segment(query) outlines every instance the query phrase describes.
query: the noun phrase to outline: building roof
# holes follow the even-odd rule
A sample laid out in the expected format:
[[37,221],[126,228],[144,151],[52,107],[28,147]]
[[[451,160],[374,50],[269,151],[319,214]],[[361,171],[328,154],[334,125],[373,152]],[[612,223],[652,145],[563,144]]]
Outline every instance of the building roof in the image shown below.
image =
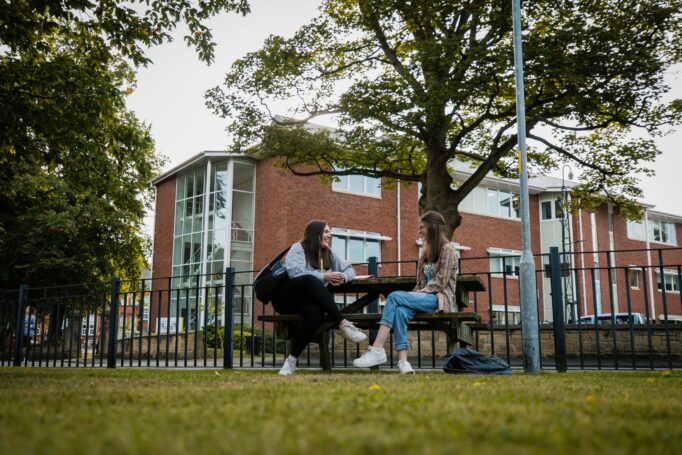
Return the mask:
[[151,184],[155,186],[175,174],[184,170],[205,162],[208,159],[212,157],[247,157],[255,160],[256,158],[245,153],[238,153],[227,151],[204,151],[195,155],[176,166],[164,172],[153,180]]
[[[247,157],[253,159],[258,158],[243,152],[217,151],[204,151],[195,155],[178,165],[166,171],[151,182],[155,186],[176,173],[204,162],[211,157]],[[543,175],[529,177],[528,187],[530,194],[538,194],[546,192],[560,192],[564,186],[569,190],[578,185],[576,181]],[[518,190],[519,184],[517,180],[501,178],[489,173],[482,181],[486,186],[509,191]],[[682,216],[658,211],[650,210],[656,206],[639,200],[638,202],[649,214],[654,216],[658,219],[675,223],[682,223]],[[474,173],[474,169],[463,163],[454,161],[454,180],[464,180]],[[313,129],[332,129],[328,127],[308,123],[306,127]]]
[[[551,176],[540,175],[529,177],[529,194],[538,194],[546,192],[561,192],[564,185],[569,190],[580,183]],[[487,186],[499,189],[514,190],[518,191],[519,185],[519,181],[512,179],[507,179],[488,174],[481,182]],[[659,211],[651,210],[656,205],[640,201],[638,201],[641,207],[656,218],[674,223],[682,223],[682,216]],[[454,166],[455,170],[454,177],[457,180],[462,180],[473,174],[474,170],[466,164],[454,161]]]

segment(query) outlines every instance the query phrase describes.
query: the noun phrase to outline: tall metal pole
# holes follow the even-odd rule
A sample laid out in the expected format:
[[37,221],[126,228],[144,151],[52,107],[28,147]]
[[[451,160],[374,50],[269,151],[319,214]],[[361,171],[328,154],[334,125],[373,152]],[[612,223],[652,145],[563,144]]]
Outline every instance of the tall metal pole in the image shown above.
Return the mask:
[[524,369],[526,373],[539,373],[540,366],[537,303],[535,273],[535,266],[531,250],[529,204],[526,153],[526,134],[522,52],[520,0],[512,0],[515,74],[516,82],[516,101],[518,136],[521,166],[520,171],[520,193],[522,237],[522,253],[520,263],[520,289]]

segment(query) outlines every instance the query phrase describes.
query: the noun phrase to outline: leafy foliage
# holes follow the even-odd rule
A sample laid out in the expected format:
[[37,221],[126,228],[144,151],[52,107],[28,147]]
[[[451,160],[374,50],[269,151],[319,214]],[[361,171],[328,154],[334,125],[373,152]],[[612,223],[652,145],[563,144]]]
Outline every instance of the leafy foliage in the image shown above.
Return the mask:
[[213,59],[213,44],[204,20],[219,11],[230,10],[246,13],[249,7],[245,1],[192,2],[179,0],[169,1],[42,1],[27,0],[0,3],[0,178],[3,183],[0,192],[0,288],[15,287],[24,282],[36,285],[107,280],[115,273],[125,279],[139,276],[148,242],[142,235],[143,218],[151,197],[150,182],[164,161],[154,153],[154,145],[148,127],[140,122],[125,106],[125,96],[134,90],[134,66],[150,63],[142,48],[170,40],[169,32],[182,21],[188,25],[187,44],[195,47],[200,58],[208,62]]
[[[350,173],[422,183],[421,208],[438,210],[446,216],[450,233],[460,222],[457,204],[491,171],[506,178],[518,176],[511,2],[489,1],[326,0],[318,17],[287,39],[272,35],[260,49],[235,62],[226,76],[224,84],[207,92],[207,104],[225,119],[238,147],[266,157],[279,157],[281,166],[298,175],[318,175],[328,179]],[[523,3],[523,41],[527,135],[534,147],[528,150],[531,172],[547,172],[569,162],[582,173],[583,183],[574,191],[583,204],[598,204],[607,199],[620,206],[625,215],[637,213],[638,176],[652,174],[647,165],[660,153],[651,139],[631,139],[638,129],[646,135],[663,134],[668,126],[680,124],[680,101],[665,104],[660,100],[668,90],[662,75],[682,56],[682,18],[680,1],[634,1],[544,0]],[[453,182],[448,166],[454,161],[471,165],[476,172],[465,182]],[[313,127],[306,122],[329,115],[341,128],[334,130]],[[273,115],[272,107],[283,101],[296,103],[284,118]]]

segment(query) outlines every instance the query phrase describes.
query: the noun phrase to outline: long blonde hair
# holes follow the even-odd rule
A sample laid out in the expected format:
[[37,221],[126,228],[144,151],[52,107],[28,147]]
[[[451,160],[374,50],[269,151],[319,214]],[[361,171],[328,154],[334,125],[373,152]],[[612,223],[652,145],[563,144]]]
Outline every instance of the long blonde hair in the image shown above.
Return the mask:
[[449,242],[449,241],[445,235],[445,221],[443,217],[440,213],[433,211],[428,211],[422,215],[420,219],[426,230],[424,237],[424,243],[422,251],[422,257],[426,263],[435,263],[438,261],[442,247]]

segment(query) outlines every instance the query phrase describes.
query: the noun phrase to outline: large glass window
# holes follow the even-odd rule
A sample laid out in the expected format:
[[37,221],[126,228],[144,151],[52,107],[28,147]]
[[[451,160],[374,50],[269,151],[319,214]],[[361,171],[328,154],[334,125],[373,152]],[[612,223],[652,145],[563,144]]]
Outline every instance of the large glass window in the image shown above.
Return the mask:
[[[650,220],[648,222],[649,239],[652,241],[673,245],[677,245],[675,224],[659,220]],[[645,241],[646,239],[645,221],[627,221],[627,234],[629,239]]]
[[477,187],[464,198],[460,204],[459,208],[464,211],[469,211],[474,213],[518,219],[519,217],[520,203],[519,194],[494,188]]
[[[177,289],[186,288],[190,291],[173,294],[169,316],[177,319],[181,329],[198,327],[220,315],[215,313],[221,308],[222,292],[215,294],[215,287],[223,284],[225,268],[228,264],[235,269],[236,298],[235,313],[249,313],[252,305],[251,298],[254,215],[255,166],[249,162],[225,161],[207,163],[202,167],[177,175],[175,230],[173,252],[173,287]],[[209,287],[207,291],[191,291],[204,286]]]
[[173,266],[174,287],[189,287],[198,285],[198,279],[201,272],[201,265],[203,245],[203,226],[204,182],[204,168],[198,168],[177,176],[176,184],[176,207]]
[[380,178],[369,177],[360,175],[345,175],[343,176],[338,176],[339,180],[334,182],[332,186],[334,190],[344,191],[373,196],[380,196],[381,193],[380,188]]
[[379,262],[381,259],[381,241],[387,239],[377,233],[338,228],[333,228],[332,250],[343,259],[347,261],[356,263],[367,262],[370,257],[376,257]]

